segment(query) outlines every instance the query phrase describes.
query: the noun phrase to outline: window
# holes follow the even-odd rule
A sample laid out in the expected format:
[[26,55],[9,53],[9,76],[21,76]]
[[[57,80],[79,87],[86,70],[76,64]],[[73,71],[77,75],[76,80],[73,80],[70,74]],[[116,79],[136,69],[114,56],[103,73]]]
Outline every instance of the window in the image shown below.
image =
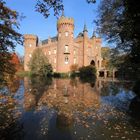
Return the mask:
[[68,53],[69,52],[68,45],[65,45],[65,52]]
[[76,55],[76,50],[74,50],[74,55]]
[[29,54],[30,59],[32,56],[32,54]]
[[54,58],[54,63],[56,63],[56,58]]
[[71,33],[71,37],[73,37],[73,33]]
[[56,54],[56,49],[54,49],[54,54]]
[[66,56],[65,59],[65,64],[68,64],[68,56]]
[[65,32],[65,36],[68,36],[68,32]]
[[51,51],[48,51],[48,54],[51,55]]
[[76,58],[74,58],[74,64],[76,64]]
[[32,44],[29,44],[29,47],[32,47]]
[[59,33],[59,37],[61,37],[61,33]]

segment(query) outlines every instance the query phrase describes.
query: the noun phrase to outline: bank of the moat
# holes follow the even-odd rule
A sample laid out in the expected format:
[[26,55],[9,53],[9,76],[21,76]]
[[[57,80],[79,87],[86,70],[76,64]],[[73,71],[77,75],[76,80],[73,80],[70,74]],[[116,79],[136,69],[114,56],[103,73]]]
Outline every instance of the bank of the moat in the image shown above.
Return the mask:
[[7,90],[5,87],[5,94],[0,94],[1,97],[0,102],[1,103],[0,110],[0,139],[32,140],[89,140],[102,140],[119,139],[136,140],[140,139],[140,122],[131,116],[129,106],[132,100],[136,95],[131,91],[133,84],[129,81],[124,82],[108,80],[109,81],[96,79],[97,80],[90,83],[86,83],[82,82],[78,79],[58,79],[48,80],[44,81],[36,78],[32,79],[26,77],[23,79],[18,79],[15,83],[11,82],[8,88],[11,93],[7,95]]

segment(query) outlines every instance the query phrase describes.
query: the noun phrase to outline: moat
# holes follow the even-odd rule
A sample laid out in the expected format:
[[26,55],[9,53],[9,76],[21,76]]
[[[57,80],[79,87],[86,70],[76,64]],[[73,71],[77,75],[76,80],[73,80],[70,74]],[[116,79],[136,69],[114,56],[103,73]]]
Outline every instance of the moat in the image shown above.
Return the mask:
[[2,88],[0,92],[0,139],[3,140],[7,139],[14,140],[108,140],[113,139],[117,140],[119,139],[136,140],[140,139],[140,121],[131,115],[129,107],[131,102],[135,95],[132,91],[133,82],[125,81],[97,79],[89,83],[84,81],[80,81],[78,78],[74,79],[55,79],[45,80],[37,78],[30,78],[26,77],[22,79],[17,78],[14,82],[12,81],[9,83],[8,88]]

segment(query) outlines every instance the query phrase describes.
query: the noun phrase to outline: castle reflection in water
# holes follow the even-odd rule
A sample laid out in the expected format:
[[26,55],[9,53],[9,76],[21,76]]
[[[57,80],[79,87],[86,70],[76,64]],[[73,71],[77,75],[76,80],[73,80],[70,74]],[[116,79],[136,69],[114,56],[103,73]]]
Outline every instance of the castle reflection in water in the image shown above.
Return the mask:
[[[93,81],[92,83],[82,83],[78,78],[74,79],[54,79],[51,81],[44,81],[36,79],[32,80],[26,77],[24,80],[25,93],[24,94],[25,98],[24,99],[24,106],[25,110],[30,110],[28,109],[34,108],[38,106],[46,105],[51,108],[55,108],[59,110],[67,110],[68,108],[73,111],[73,110],[89,108],[91,107],[98,108],[100,105],[100,98],[101,98],[100,94],[104,95],[108,94],[108,89],[109,91],[111,87],[107,86],[108,82],[100,80]],[[115,89],[120,82],[116,82],[113,86],[114,93],[117,92]],[[129,84],[128,82],[125,89],[127,90]]]
[[80,80],[76,78],[77,79],[53,79],[50,85],[43,83],[42,81],[35,83],[30,79],[26,78],[24,78],[24,86],[25,90],[24,97],[25,95],[24,102],[24,108],[27,110],[33,107],[39,106],[42,105],[46,105],[49,107],[56,107],[57,109],[70,108],[73,110],[75,110],[79,107],[80,108],[88,108],[94,106],[94,107],[98,107],[99,105],[100,99],[101,81],[96,80],[96,83],[95,81],[92,83],[84,83],[80,82]]

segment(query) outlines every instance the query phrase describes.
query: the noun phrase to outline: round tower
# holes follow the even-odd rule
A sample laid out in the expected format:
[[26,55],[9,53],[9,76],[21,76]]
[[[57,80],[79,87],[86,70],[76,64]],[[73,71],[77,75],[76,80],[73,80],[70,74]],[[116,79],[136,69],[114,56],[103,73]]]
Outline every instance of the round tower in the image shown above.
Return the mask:
[[58,19],[57,24],[58,38],[57,55],[57,71],[60,72],[66,72],[70,71],[70,66],[73,65],[74,61],[73,54],[73,46],[74,34],[73,36],[74,28],[74,19],[72,18],[68,18],[64,16],[64,14],[62,14],[62,16]]
[[29,71],[29,69],[28,64],[32,56],[32,54],[35,48],[37,47],[38,43],[38,37],[36,35],[26,34],[24,36],[24,51],[25,49],[24,58],[24,69],[25,71]]

